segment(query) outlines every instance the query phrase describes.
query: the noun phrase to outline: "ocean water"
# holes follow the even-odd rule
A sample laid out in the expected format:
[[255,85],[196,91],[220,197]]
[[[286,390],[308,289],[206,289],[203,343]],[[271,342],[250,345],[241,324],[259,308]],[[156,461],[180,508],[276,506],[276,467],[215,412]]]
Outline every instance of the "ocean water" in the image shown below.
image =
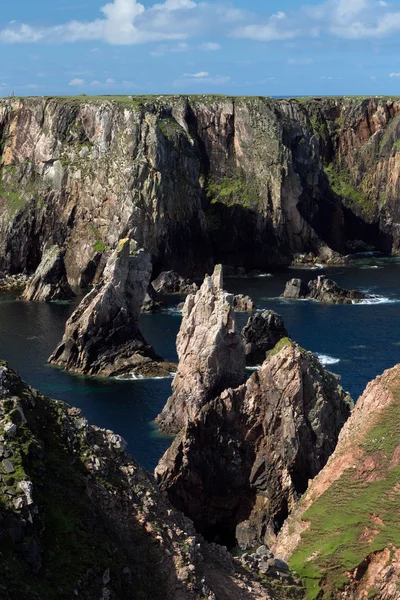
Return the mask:
[[[342,385],[356,401],[370,379],[400,362],[400,262],[394,259],[380,259],[366,257],[353,267],[311,271],[288,269],[253,278],[226,278],[225,287],[229,292],[250,294],[259,309],[273,309],[281,314],[291,338],[318,355],[327,368],[340,375]],[[50,397],[62,400],[80,408],[91,423],[114,430],[127,440],[129,449],[134,458],[149,470],[153,470],[159,459],[170,443],[170,438],[159,435],[153,421],[164,405],[170,393],[172,379],[143,380],[107,380],[77,376],[47,365],[46,360],[62,337],[65,321],[73,310],[73,305],[17,302],[12,296],[0,296],[0,358],[8,361],[11,367],[16,369],[26,381]],[[371,303],[352,305],[325,305],[310,301],[287,301],[279,298],[288,279],[298,277],[309,280],[323,273],[334,279],[342,286],[360,289],[376,296]],[[141,316],[141,327],[145,337],[166,360],[176,361],[175,340],[180,325],[181,315],[174,309],[180,298],[169,298],[170,308],[161,314]],[[249,315],[241,314],[237,315],[238,326],[244,325]]]

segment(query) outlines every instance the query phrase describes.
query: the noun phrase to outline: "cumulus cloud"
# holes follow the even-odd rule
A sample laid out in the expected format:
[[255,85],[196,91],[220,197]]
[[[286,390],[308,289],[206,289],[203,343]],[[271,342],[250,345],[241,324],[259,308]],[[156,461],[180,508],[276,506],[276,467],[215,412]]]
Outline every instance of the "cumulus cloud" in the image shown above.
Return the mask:
[[209,73],[204,71],[203,71],[192,74],[188,73],[184,73],[184,77],[195,78],[204,78],[209,76]]
[[174,81],[173,84],[176,87],[181,87],[186,85],[197,84],[222,85],[226,84],[230,82],[230,77],[221,75],[211,76],[209,72],[203,71],[195,73],[186,73],[180,78]]
[[70,86],[81,86],[85,84],[85,80],[80,78],[73,78],[69,83]]
[[389,77],[393,78],[394,77],[400,77],[400,72],[393,72],[391,73],[390,73]]
[[[327,0],[311,5],[299,5],[295,10],[279,11],[266,17],[256,12],[234,7],[234,0],[228,5],[222,0],[209,1],[179,0],[165,0],[146,7],[137,0],[110,0],[102,7],[98,17],[91,21],[74,21],[49,27],[37,27],[30,24],[13,22],[0,31],[0,42],[9,44],[24,43],[55,43],[89,41],[120,45],[131,45],[151,42],[162,43],[182,42],[195,37],[216,35],[267,42],[289,40],[301,36],[316,37],[328,34],[341,38],[358,39],[384,38],[400,32],[400,10],[384,0]],[[221,49],[217,42],[206,42],[198,48],[210,51]]]

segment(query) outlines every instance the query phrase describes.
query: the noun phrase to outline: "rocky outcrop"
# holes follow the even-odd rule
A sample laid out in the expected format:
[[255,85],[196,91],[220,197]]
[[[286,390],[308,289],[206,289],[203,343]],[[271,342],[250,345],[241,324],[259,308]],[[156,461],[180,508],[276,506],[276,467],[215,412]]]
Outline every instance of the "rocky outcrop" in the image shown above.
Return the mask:
[[49,359],[50,363],[83,374],[103,376],[114,376],[135,373],[150,375],[159,374],[169,374],[169,365],[158,364],[163,361],[146,342],[141,334],[138,324],[139,317],[151,273],[151,256],[142,250],[137,250],[134,241],[127,239],[122,239],[109,259],[103,274],[103,283],[97,285],[84,297],[78,307],[67,321],[64,335],[62,341]]
[[309,281],[308,284],[299,279],[293,279],[287,282],[284,292],[282,295],[283,298],[292,299],[312,299],[319,302],[335,304],[349,304],[356,303],[372,297],[357,290],[350,290],[342,288],[335,282],[322,275],[315,280]]
[[198,286],[194,283],[183,277],[173,271],[168,271],[166,272],[162,272],[156,279],[152,281],[152,285],[155,291],[161,294],[195,294],[198,290]]
[[150,283],[146,292],[141,309],[141,312],[149,313],[153,312],[157,312],[161,311],[163,307],[163,303],[160,295],[156,292],[151,283]]
[[307,487],[310,480],[324,467],[336,444],[340,430],[350,413],[351,399],[338,384],[337,377],[325,370],[314,355],[286,339],[282,339],[259,370],[245,384],[235,389],[228,389],[204,406],[175,439],[156,469],[157,480],[162,489],[166,490],[173,505],[192,518],[197,528],[209,538],[219,537],[244,548],[271,542]]
[[250,366],[259,365],[263,363],[269,350],[273,349],[282,338],[288,337],[288,333],[285,328],[283,320],[281,316],[272,310],[266,310],[261,313],[257,313],[250,317],[242,331],[242,337],[245,343],[246,363]]
[[[120,436],[89,424],[80,411],[63,403],[51,400],[25,384],[4,362],[0,364],[0,414],[1,532],[0,541],[1,563],[1,595],[6,600],[27,599],[68,600],[77,596],[85,600],[151,598],[158,600],[285,600],[287,583],[291,584],[291,598],[305,598],[301,586],[292,587],[294,576],[287,572],[272,555],[249,562],[232,558],[225,548],[204,542],[196,533],[191,522],[173,508],[154,484],[152,478],[125,451],[126,443]],[[258,577],[256,569],[264,565],[263,578]],[[282,571],[282,585],[276,583]]]
[[233,305],[235,312],[253,312],[256,308],[256,306],[251,298],[246,295],[240,294],[234,296],[234,300]]
[[177,433],[185,424],[196,416],[200,408],[228,387],[236,387],[244,380],[245,358],[244,346],[239,333],[236,332],[232,295],[223,291],[222,265],[217,265],[212,276],[206,276],[200,289],[196,294],[187,297],[183,310],[183,319],[177,339],[177,351],[179,359],[178,369],[172,385],[172,394],[162,412],[156,419],[163,432]]
[[71,300],[75,295],[68,284],[64,262],[63,253],[58,246],[52,246],[44,251],[42,259],[33,277],[24,291],[22,295],[22,300],[45,302],[60,300]]
[[398,598],[400,575],[399,486],[400,462],[400,364],[369,383],[340,434],[336,449],[325,467],[311,483],[308,490],[283,528],[274,547],[284,557],[288,558],[291,566],[306,577],[307,585],[317,597],[356,600],[373,597],[382,600]]
[[13,275],[5,275],[4,273],[0,273],[0,293],[3,294],[10,293],[23,292],[25,288],[28,283],[29,279],[26,275],[21,274]]
[[322,263],[366,245],[382,250],[398,252],[400,243],[399,214],[400,169],[399,154],[400,102],[387,99],[323,98],[299,102],[291,99],[160,96],[101,100],[97,98],[12,98],[0,100],[1,191],[0,196],[0,271],[34,273],[40,261],[43,246],[56,244],[66,249],[65,262],[69,284],[86,286],[93,280],[104,255],[129,231],[153,256],[155,273],[172,269],[188,277],[200,276],[219,261],[245,273],[256,269],[263,272],[271,265],[289,265],[298,254],[307,255]]

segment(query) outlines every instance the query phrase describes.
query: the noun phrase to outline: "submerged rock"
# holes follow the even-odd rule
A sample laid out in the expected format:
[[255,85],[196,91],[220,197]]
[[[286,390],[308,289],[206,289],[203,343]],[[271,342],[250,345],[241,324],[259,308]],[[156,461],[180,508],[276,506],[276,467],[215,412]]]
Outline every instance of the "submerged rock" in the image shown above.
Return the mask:
[[157,418],[160,428],[167,433],[176,433],[190,420],[194,418],[201,407],[228,387],[235,387],[244,381],[245,363],[244,345],[236,329],[233,305],[233,295],[226,293],[223,289],[222,266],[217,265],[212,276],[206,276],[200,289],[196,294],[187,297],[183,310],[183,319],[177,339],[177,351],[179,359],[178,370],[172,385],[173,393],[162,412]]
[[70,300],[75,296],[68,283],[64,262],[64,253],[56,244],[44,250],[42,259],[33,277],[25,289],[21,297],[23,300],[45,302],[59,300]]
[[245,384],[235,389],[228,389],[204,406],[176,438],[159,463],[156,470],[157,480],[162,489],[166,490],[174,506],[192,518],[198,530],[208,537],[218,535],[232,544],[236,539],[243,548],[270,543],[301,496],[306,490],[309,482],[324,466],[335,448],[339,433],[350,413],[352,401],[338,384],[337,377],[325,370],[314,355],[284,338],[263,364],[260,371],[253,374]]
[[152,281],[152,285],[155,291],[162,294],[192,294],[197,292],[198,286],[194,283],[184,278],[174,271],[167,271],[161,273],[156,279]]
[[[142,250],[136,250],[133,240],[125,239],[120,241],[116,249],[110,257],[104,270],[103,283],[96,286],[85,296],[76,310],[67,321],[63,340],[51,356],[48,362],[76,372],[90,375],[113,376],[135,372],[140,373],[143,367],[148,371],[153,362],[163,362],[151,346],[147,344],[140,331],[138,323],[142,304],[148,285],[151,272],[151,256]],[[164,374],[170,373],[167,367]],[[159,376],[158,365],[156,371]]]
[[313,299],[320,302],[338,304],[352,304],[371,297],[364,293],[357,290],[349,290],[341,287],[335,282],[322,275],[316,279],[311,281],[307,284],[299,279],[293,279],[287,282],[284,293],[283,292],[282,297],[290,299]]
[[323,599],[352,600],[371,598],[382,600],[397,600],[399,596],[400,567],[399,506],[400,441],[400,364],[370,382],[354,408],[350,417],[341,431],[335,451],[324,468],[312,482],[303,498],[283,527],[273,548],[301,575],[306,576],[315,596]]
[[250,366],[262,364],[266,357],[267,352],[273,348],[283,338],[288,337],[288,333],[285,328],[283,320],[281,316],[272,310],[266,310],[261,313],[257,313],[250,317],[242,332],[242,336],[245,344],[246,362]]

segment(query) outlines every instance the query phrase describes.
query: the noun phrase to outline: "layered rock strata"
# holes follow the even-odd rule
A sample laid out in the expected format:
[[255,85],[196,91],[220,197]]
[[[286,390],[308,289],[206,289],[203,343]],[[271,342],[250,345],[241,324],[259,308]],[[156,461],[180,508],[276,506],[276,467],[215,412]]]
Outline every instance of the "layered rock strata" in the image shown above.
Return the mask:
[[259,365],[263,363],[269,350],[273,349],[282,338],[288,337],[288,333],[285,327],[282,317],[272,310],[266,310],[250,317],[242,331],[242,337],[245,343],[246,363],[250,366]]
[[223,277],[221,265],[217,265],[212,276],[206,276],[200,290],[194,295],[188,295],[184,306],[182,323],[177,338],[177,351],[179,359],[178,369],[172,384],[172,395],[156,421],[164,432],[177,433],[188,421],[192,420],[203,406],[228,387],[235,387],[244,381],[245,363],[245,353],[240,334],[236,330],[233,303],[233,295],[226,293],[223,289]]
[[44,244],[66,248],[65,261],[69,284],[86,287],[92,281],[103,256],[129,231],[153,256],[155,273],[172,269],[186,276],[201,276],[219,261],[247,273],[255,269],[264,272],[271,265],[290,264],[298,254],[309,255],[321,263],[357,248],[372,246],[383,251],[399,252],[400,134],[400,102],[385,98],[327,98],[302,101],[291,99],[172,96],[124,97],[110,101],[97,98],[12,98],[0,100],[1,191],[0,196],[0,269],[12,274],[23,272],[30,275],[37,269]]
[[400,566],[400,529],[399,512],[400,446],[400,364],[369,383],[340,434],[336,449],[325,467],[311,483],[309,488],[282,529],[274,547],[306,580],[310,593],[321,598],[336,598],[340,600],[359,600],[372,597],[381,600],[396,600],[399,596]]
[[64,262],[63,253],[58,246],[55,245],[45,250],[43,254],[42,259],[33,277],[25,289],[22,295],[22,299],[30,301],[35,301],[44,302],[60,300],[71,300],[75,295],[68,284]]
[[[120,436],[89,424],[79,410],[47,398],[24,383],[5,363],[0,363],[0,446],[1,534],[0,538],[1,566],[1,596],[6,600],[55,600],[69,600],[75,597],[92,600],[151,598],[158,600],[281,600],[286,598],[286,584],[291,584],[291,598],[305,598],[301,585],[293,588],[294,578],[276,559],[259,556],[259,562],[233,559],[225,548],[204,542],[196,533],[191,522],[173,508],[154,484],[152,478],[125,451],[126,443]],[[255,569],[261,568],[267,576],[259,577]],[[280,571],[284,580],[277,585]]]
[[282,298],[291,299],[310,299],[325,303],[338,304],[348,304],[357,303],[366,299],[371,298],[371,296],[357,290],[349,290],[341,287],[335,282],[322,275],[315,279],[306,283],[300,279],[292,279],[287,282]]
[[138,323],[141,308],[148,286],[151,273],[151,256],[142,250],[137,250],[134,241],[127,239],[122,239],[109,259],[103,273],[103,282],[95,286],[83,299],[67,322],[63,339],[49,359],[50,363],[83,374],[103,376],[114,376],[135,373],[148,375],[161,374],[169,374],[170,365],[162,364],[162,359],[157,356],[153,348],[147,344],[140,331]]
[[166,490],[173,504],[194,520],[196,527],[208,537],[217,536],[232,543],[236,541],[244,548],[271,542],[307,487],[309,482],[324,466],[335,448],[339,433],[350,413],[352,401],[339,385],[336,376],[325,370],[314,355],[302,349],[287,339],[283,339],[263,364],[260,371],[253,374],[245,384],[235,389],[228,389],[204,406],[175,439],[156,469],[157,480],[162,489]]

